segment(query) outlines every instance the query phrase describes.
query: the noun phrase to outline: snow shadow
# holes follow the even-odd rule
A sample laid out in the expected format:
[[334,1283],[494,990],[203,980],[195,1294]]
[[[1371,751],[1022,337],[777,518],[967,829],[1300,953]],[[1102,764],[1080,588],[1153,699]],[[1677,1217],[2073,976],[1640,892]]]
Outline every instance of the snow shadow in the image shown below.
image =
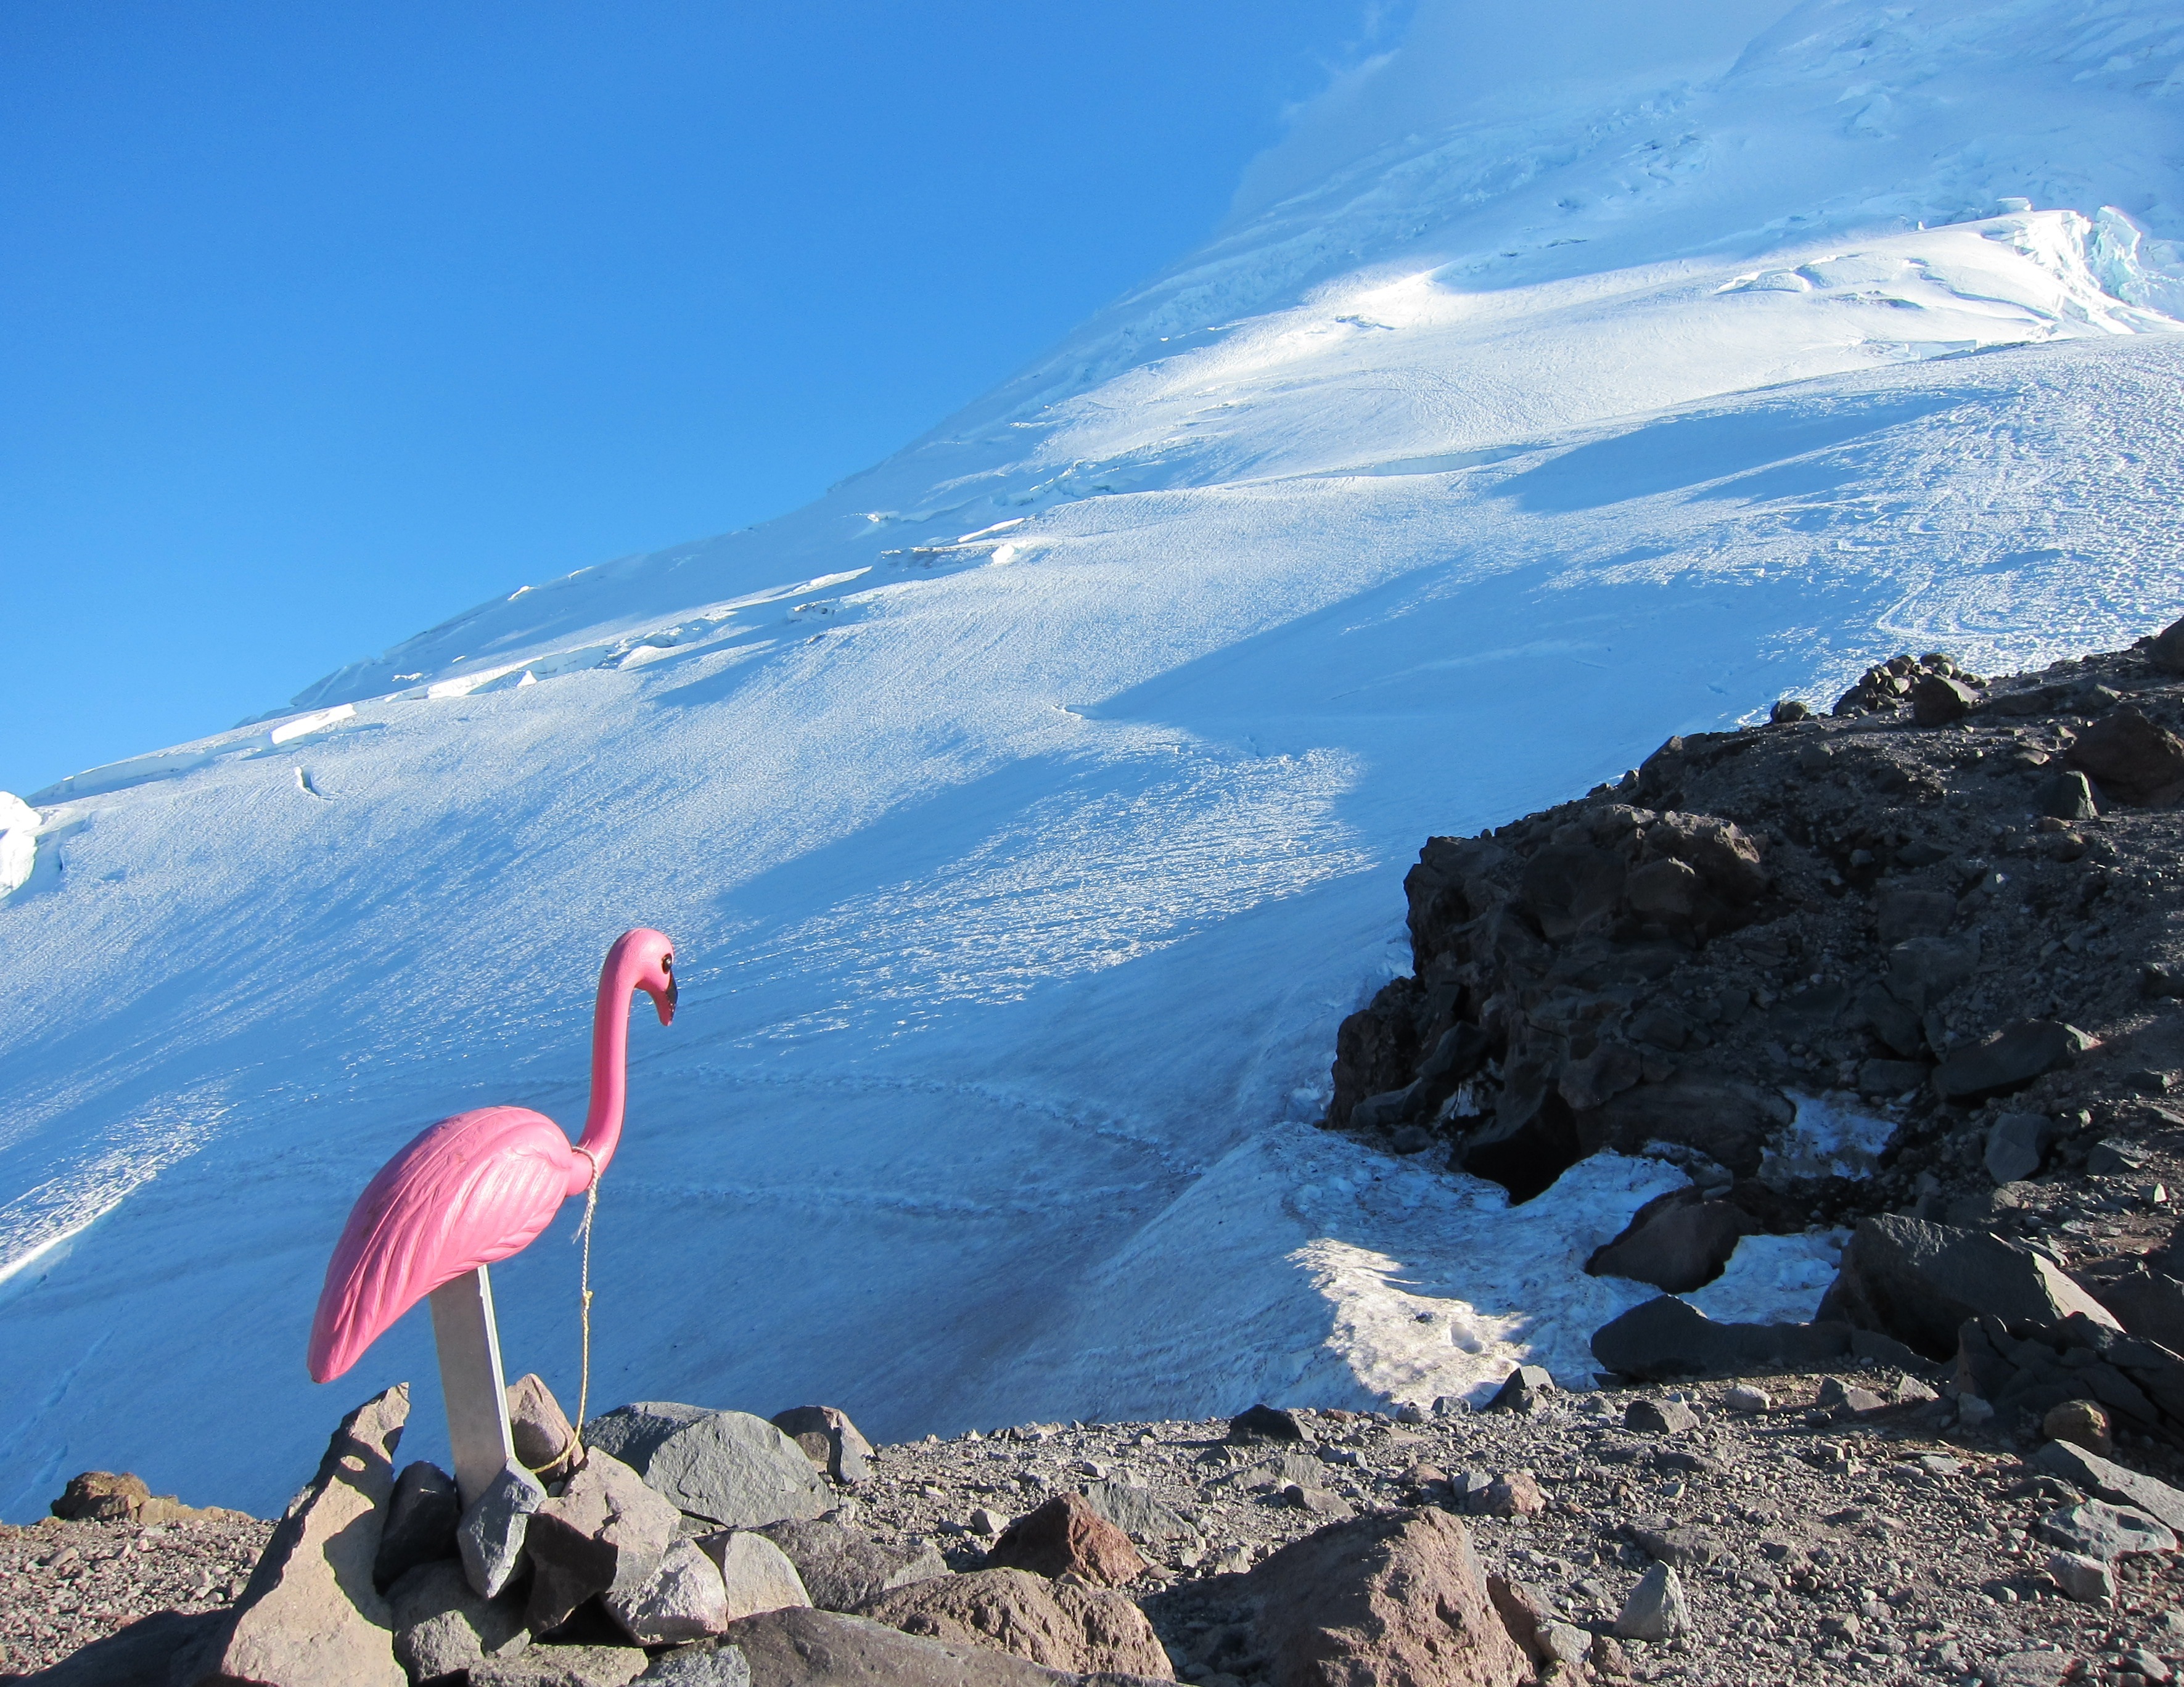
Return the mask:
[[[1529,513],[1557,515],[1598,509],[1613,504],[1706,485],[1880,436],[1956,406],[1975,394],[1930,391],[1878,397],[1852,393],[1812,394],[1791,402],[1650,420],[1630,431],[1584,444],[1502,482],[1496,491]],[[1743,491],[1732,495],[1754,497],[1777,493]]]

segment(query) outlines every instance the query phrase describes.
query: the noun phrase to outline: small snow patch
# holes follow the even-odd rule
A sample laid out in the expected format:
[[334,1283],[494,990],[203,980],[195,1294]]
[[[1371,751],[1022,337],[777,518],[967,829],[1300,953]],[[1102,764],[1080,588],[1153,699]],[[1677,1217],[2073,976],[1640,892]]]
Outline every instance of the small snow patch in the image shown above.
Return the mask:
[[1846,1094],[1832,1093],[1824,1098],[1791,1094],[1797,1116],[1765,1154],[1759,1174],[1762,1182],[1778,1187],[1791,1182],[1830,1177],[1860,1178],[1870,1176],[1897,1128],[1895,1122],[1857,1111]]

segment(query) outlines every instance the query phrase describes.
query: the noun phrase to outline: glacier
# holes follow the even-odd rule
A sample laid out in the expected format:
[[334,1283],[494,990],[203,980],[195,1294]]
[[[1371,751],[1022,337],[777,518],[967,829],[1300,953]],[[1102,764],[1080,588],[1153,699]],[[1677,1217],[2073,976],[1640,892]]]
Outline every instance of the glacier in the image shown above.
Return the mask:
[[[1652,1159],[1585,1161],[1536,1201],[1317,1131],[1336,1022],[1406,963],[1400,878],[1425,836],[1489,826],[1622,773],[1669,734],[1752,722],[1781,694],[1825,699],[1875,658],[1937,647],[1986,671],[2123,643],[2183,612],[2184,3],[1710,3],[1659,42],[1591,0],[1519,33],[1454,0],[1422,7],[1406,45],[1346,76],[1252,172],[1225,227],[1017,377],[889,459],[779,521],[532,584],[333,675],[257,722],[72,776],[0,812],[0,1516],[26,1519],[78,1468],[128,1468],[192,1501],[276,1507],[353,1400],[398,1378],[437,1388],[421,1313],[328,1390],[304,1378],[303,1347],[327,1249],[370,1173],[431,1119],[493,1101],[582,1115],[590,988],[607,941],[637,922],[677,937],[685,997],[673,1027],[634,1027],[630,1123],[597,1216],[595,1399],[684,1398],[763,1411],[827,1399],[886,1439],[1036,1418],[1196,1416],[1245,1406],[1476,1398],[1520,1358],[1585,1383],[1591,1330],[1652,1292],[1578,1267],[1680,1171]],[[496,1276],[504,1351],[574,1397],[576,1205]],[[1751,1238],[1697,1303],[1722,1317],[1808,1316],[1840,1237]],[[430,1409],[410,1445],[438,1454]]]

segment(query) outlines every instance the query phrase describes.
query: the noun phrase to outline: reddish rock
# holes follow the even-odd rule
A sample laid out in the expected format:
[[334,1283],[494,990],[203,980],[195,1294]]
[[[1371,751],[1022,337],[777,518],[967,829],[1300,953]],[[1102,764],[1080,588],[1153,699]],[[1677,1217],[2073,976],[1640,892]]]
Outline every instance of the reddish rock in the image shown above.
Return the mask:
[[1122,1530],[1100,1515],[1079,1493],[1064,1494],[1011,1523],[987,1555],[993,1567],[1021,1569],[1052,1578],[1072,1572],[1097,1586],[1119,1586],[1134,1579],[1146,1569],[1146,1563]]
[[566,1480],[574,1470],[581,1451],[573,1426],[545,1383],[536,1373],[527,1373],[506,1389],[510,1424],[514,1449],[521,1463],[549,1485]]
[[51,1502],[50,1510],[53,1516],[69,1520],[125,1521],[134,1518],[150,1495],[147,1484],[133,1473],[86,1471],[69,1479],[63,1495]]
[[1535,1662],[1544,1662],[1546,1655],[1542,1642],[1542,1631],[1551,1623],[1560,1620],[1557,1612],[1528,1584],[1514,1581],[1499,1573],[1488,1575],[1487,1584],[1490,1601],[1513,1640]]
[[1444,1512],[1381,1513],[1329,1526],[1277,1552],[1251,1573],[1250,1584],[1261,1608],[1255,1634],[1257,1652],[1273,1661],[1268,1679],[1273,1687],[1513,1687],[1530,1678],[1530,1668],[1492,1604],[1464,1525]]
[[906,1633],[957,1644],[993,1647],[1054,1669],[1080,1673],[1106,1673],[1173,1679],[1173,1668],[1146,1617],[1128,1596],[1067,1576],[1050,1581],[1018,1569],[1002,1567],[919,1582],[879,1595],[859,1612]]
[[1485,1490],[1482,1508],[1489,1515],[1502,1518],[1535,1516],[1545,1508],[1546,1498],[1535,1476],[1530,1471],[1518,1470],[1499,1476]]
[[383,1515],[395,1481],[392,1459],[410,1408],[404,1384],[373,1398],[342,1421],[312,1482],[296,1497],[267,1546],[205,1668],[189,1674],[198,1683],[251,1684],[253,1687],[406,1687],[408,1677],[393,1654],[392,1608],[374,1586],[373,1572]]

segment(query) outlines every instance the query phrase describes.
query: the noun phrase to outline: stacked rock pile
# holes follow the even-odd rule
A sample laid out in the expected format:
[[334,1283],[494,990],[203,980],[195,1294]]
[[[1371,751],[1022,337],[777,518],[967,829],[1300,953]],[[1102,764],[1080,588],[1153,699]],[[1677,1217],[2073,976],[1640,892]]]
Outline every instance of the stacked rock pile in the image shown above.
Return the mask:
[[[227,1681],[549,1687],[629,1681],[1129,1687],[1180,1680],[1206,1687],[1499,1687],[1631,1679],[1720,1687],[1763,1682],[2163,1683],[2184,1654],[2178,1474],[2120,1462],[2098,1410],[2067,1402],[2023,1445],[1964,1417],[1915,1371],[1874,1366],[1669,1391],[1566,1394],[1536,1370],[1514,1372],[1489,1410],[1438,1416],[1257,1408],[1227,1422],[1033,1426],[870,1450],[838,1411],[813,1441],[824,1457],[855,1449],[855,1484],[783,1465],[764,1419],[655,1404],[621,1408],[595,1423],[621,1455],[543,1437],[568,1463],[526,1517],[515,1569],[491,1595],[471,1584],[486,1516],[455,1512],[445,1478],[393,1458],[406,1400],[397,1389],[354,1412],[226,1608],[140,1619],[29,1679],[53,1687]],[[9,1593],[56,1604],[93,1539],[157,1575],[163,1539],[236,1525],[210,1518],[154,1525],[58,1519],[0,1538]],[[823,1511],[726,1524],[814,1492]]]

